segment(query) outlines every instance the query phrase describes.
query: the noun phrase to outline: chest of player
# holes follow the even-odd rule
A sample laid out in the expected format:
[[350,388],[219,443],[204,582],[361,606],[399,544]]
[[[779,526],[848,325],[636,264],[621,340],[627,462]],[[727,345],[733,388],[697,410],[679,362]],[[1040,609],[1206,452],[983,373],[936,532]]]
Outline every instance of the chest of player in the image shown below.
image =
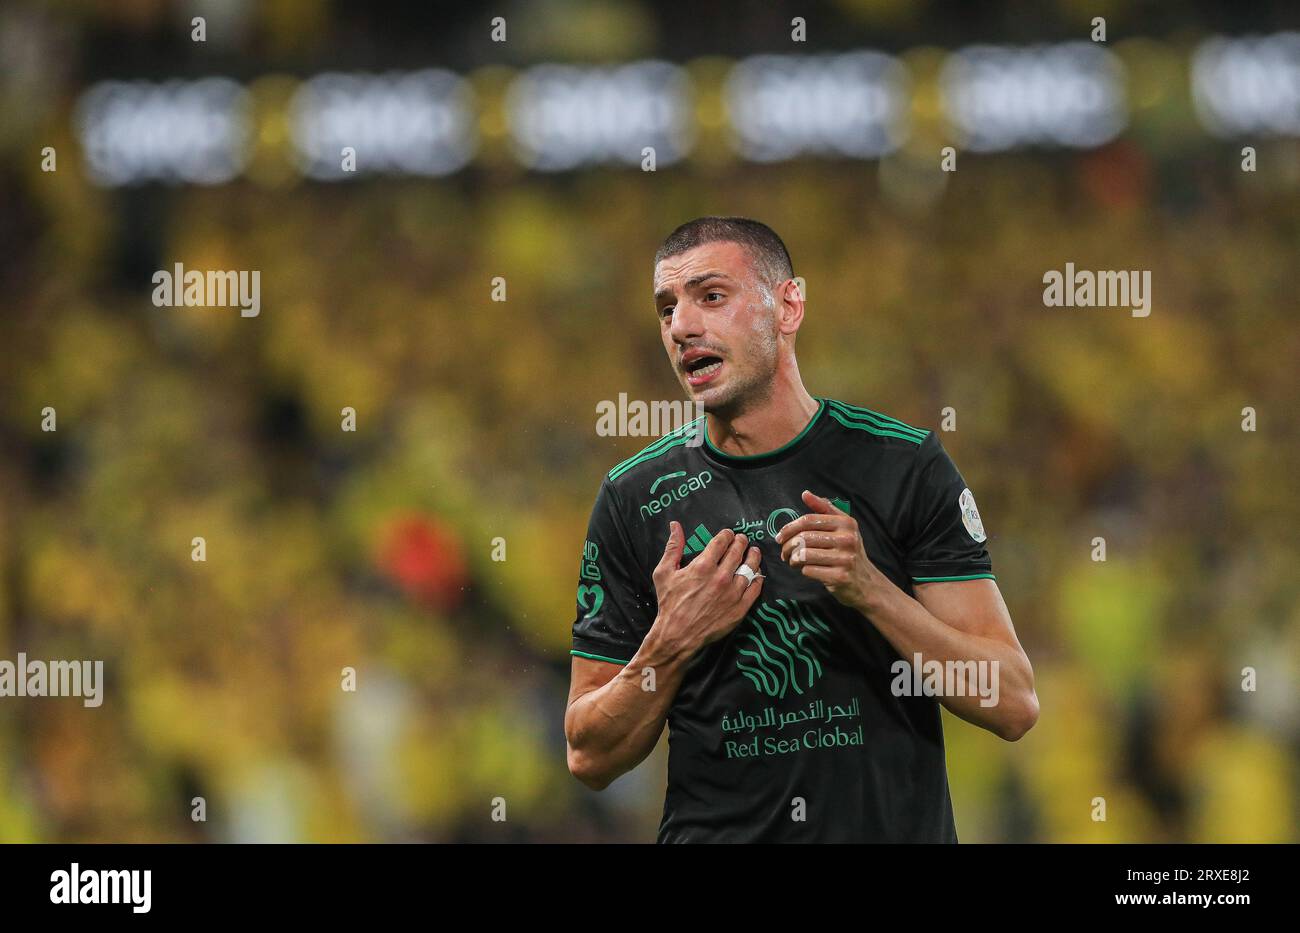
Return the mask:
[[806,579],[782,560],[777,535],[785,525],[809,511],[800,498],[806,488],[830,499],[855,519],[869,559],[900,586],[906,587],[902,545],[895,530],[890,527],[890,505],[851,489],[837,488],[834,481],[815,475],[781,476],[711,467],[694,471],[678,470],[655,479],[638,506],[636,521],[642,541],[642,553],[658,558],[668,537],[670,521],[679,521],[686,536],[682,560],[684,566],[701,553],[713,538],[726,529],[746,536],[750,544],[758,547],[762,555],[762,571],[769,579],[768,590],[778,589],[815,592]]

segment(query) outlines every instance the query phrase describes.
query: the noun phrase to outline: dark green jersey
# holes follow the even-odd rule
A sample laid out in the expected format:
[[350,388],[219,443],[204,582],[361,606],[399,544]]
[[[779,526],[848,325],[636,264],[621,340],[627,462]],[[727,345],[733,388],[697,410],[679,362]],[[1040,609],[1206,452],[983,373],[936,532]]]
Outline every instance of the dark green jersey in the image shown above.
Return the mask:
[[762,552],[763,593],[738,628],[694,657],[669,713],[669,775],[659,841],[956,842],[938,701],[932,696],[895,696],[899,655],[864,616],[838,603],[821,583],[810,580],[781,560],[775,537],[781,527],[807,510],[800,497],[804,488],[828,498],[857,520],[869,559],[906,593],[918,582],[993,578],[985,537],[972,495],[935,435],[880,414],[829,399],[819,399],[819,409],[803,432],[777,451],[750,457],[730,456],[711,446],[703,418],[661,439],[609,471],[593,510],[581,565],[572,654],[622,664],[632,658],[657,615],[652,573],[663,552],[671,519],[679,520],[686,534],[684,565],[722,528],[744,533]]

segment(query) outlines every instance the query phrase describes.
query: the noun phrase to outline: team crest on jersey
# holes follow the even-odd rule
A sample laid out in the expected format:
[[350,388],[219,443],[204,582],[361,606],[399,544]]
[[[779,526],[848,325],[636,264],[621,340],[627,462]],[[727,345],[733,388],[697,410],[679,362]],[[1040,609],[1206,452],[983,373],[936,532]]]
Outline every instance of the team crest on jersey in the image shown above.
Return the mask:
[[964,527],[973,540],[978,543],[984,542],[987,537],[974,497],[968,487],[961,492],[959,499],[959,507]]

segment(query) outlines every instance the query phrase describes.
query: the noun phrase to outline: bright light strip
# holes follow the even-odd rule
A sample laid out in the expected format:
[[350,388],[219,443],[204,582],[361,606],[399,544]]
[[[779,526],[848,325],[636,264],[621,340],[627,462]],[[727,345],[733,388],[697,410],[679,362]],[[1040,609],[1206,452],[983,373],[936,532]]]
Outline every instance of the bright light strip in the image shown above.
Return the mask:
[[746,158],[760,162],[774,162],[805,155],[875,158],[895,150],[906,138],[907,72],[899,60],[879,52],[864,51],[842,54],[818,55],[757,55],[742,60],[732,69],[726,83],[725,97],[738,151]]
[[641,165],[645,148],[653,148],[656,167],[675,163],[690,150],[693,119],[689,78],[683,68],[663,61],[643,61],[615,67],[581,67],[546,63],[526,70],[515,79],[507,93],[507,112],[515,153],[525,166],[542,171],[561,171],[594,164]]
[[1023,47],[971,46],[953,53],[942,68],[941,79],[944,108],[965,149],[985,152],[1032,146],[1092,148],[1103,144],[1120,134],[1126,123],[1126,103],[1122,65],[1112,53],[1095,43],[1081,42]]
[[161,83],[104,81],[90,87],[78,103],[75,116],[89,175],[96,183],[107,186],[131,185],[151,181],[213,185],[227,182],[238,175],[246,163],[249,126],[247,94],[240,85],[230,79],[214,77],[192,81],[172,80]]
[[1209,132],[1222,138],[1257,133],[1267,135],[1300,135],[1300,32],[1285,32],[1265,37],[1212,38],[1202,43],[1194,53],[1191,65],[1192,96],[1198,118]]
[[[724,82],[723,97],[737,151],[750,161],[773,162],[802,157],[878,158],[896,149],[907,139],[911,94],[909,73],[900,59],[877,51],[828,54],[756,55],[737,61]],[[668,62],[651,60],[597,67],[545,64],[519,72],[507,89],[505,102],[511,143],[519,162],[536,171],[563,171],[594,165],[641,165],[652,148],[656,167],[671,165],[688,155],[695,138],[694,92],[686,69]],[[355,173],[442,177],[464,168],[478,151],[477,106],[469,81],[444,69],[378,74],[324,73],[306,80],[292,97],[287,118],[300,170],[319,181],[348,178],[343,149],[355,150]],[[1079,42],[1019,47],[975,45],[950,53],[940,73],[941,103],[961,148],[984,153],[1028,146],[1093,148],[1121,134],[1128,120],[1123,66],[1102,44]],[[247,163],[253,129],[249,93],[232,79],[215,77],[193,80],[98,82],[84,91],[73,113],[88,173],[97,184],[112,186],[157,182],[217,185],[238,177]],[[1215,136],[1300,135],[1300,32],[1205,40],[1190,61],[1192,99],[1200,122]]]
[[393,72],[382,75],[325,73],[307,80],[295,94],[290,105],[290,123],[293,140],[304,174],[319,180],[338,180],[352,176],[344,167],[343,149],[355,150],[355,174],[389,173],[423,176],[443,176],[459,170],[473,157],[477,144],[472,92],[464,79],[446,70],[431,69],[412,72]]

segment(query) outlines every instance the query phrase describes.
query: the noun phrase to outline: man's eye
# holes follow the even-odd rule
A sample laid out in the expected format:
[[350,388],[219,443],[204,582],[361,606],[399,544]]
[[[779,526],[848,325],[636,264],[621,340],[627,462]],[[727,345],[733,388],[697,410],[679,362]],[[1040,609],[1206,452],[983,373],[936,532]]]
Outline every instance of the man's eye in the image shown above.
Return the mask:
[[715,296],[719,299],[724,297],[721,293],[715,292],[710,292],[706,294],[706,300],[712,300]]
[[674,306],[666,306],[660,309],[660,314],[661,318],[666,317],[671,315],[674,309]]

